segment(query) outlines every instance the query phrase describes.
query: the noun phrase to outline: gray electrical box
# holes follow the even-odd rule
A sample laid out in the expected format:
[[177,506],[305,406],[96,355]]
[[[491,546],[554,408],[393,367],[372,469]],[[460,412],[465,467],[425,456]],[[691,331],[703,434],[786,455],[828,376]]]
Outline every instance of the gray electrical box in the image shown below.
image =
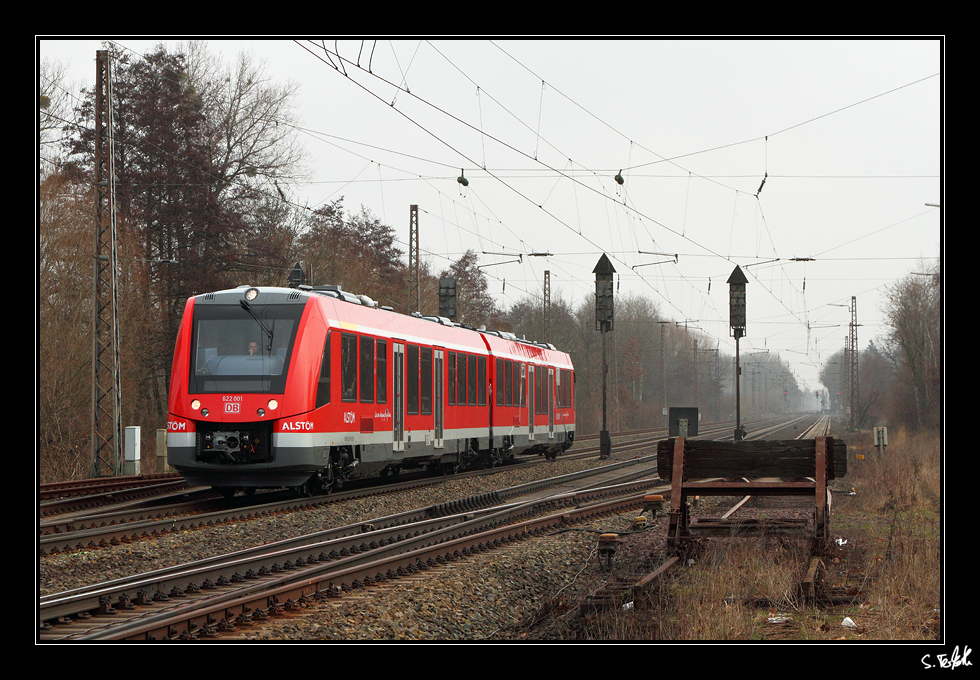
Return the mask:
[[698,435],[698,409],[695,407],[670,407],[668,417],[669,437],[691,437]]
[[137,475],[141,474],[140,467],[141,457],[140,446],[141,428],[138,426],[126,426],[124,434],[124,475]]

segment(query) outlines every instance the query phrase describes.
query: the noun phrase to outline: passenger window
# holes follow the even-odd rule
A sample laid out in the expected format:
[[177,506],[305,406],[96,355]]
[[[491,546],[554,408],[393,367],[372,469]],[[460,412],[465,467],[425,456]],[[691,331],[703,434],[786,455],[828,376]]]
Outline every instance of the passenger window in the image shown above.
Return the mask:
[[406,357],[406,397],[407,413],[414,415],[419,415],[419,347],[414,345],[408,345]]
[[496,402],[497,406],[503,406],[505,403],[505,381],[504,377],[505,373],[505,361],[499,358],[495,360],[496,368]]
[[317,408],[330,403],[331,371],[330,361],[331,355],[330,349],[332,337],[329,330],[326,336],[322,355],[317,389],[315,406]]
[[374,374],[374,361],[375,357],[374,344],[374,339],[363,335],[360,340],[360,401],[366,403],[373,403],[374,399],[374,387],[375,383]]
[[448,369],[447,390],[448,403],[451,405],[456,405],[456,352],[449,352],[447,364]]
[[477,404],[477,364],[475,355],[470,355],[468,363],[468,374],[467,378],[468,382],[468,401],[469,405],[474,406]]
[[459,353],[457,356],[457,369],[456,373],[457,379],[457,403],[461,406],[466,405],[466,385],[467,363],[465,354]]
[[357,339],[355,335],[342,333],[341,364],[342,401],[356,401],[357,397]]
[[478,356],[478,406],[485,406],[487,399],[487,358],[484,356]]
[[387,390],[387,365],[386,340],[378,339],[376,347],[376,389],[377,403],[382,404],[386,404]]
[[535,373],[535,383],[534,387],[535,403],[535,413],[539,415],[545,412],[543,409],[542,398],[542,392],[543,382],[542,375],[544,371],[543,367],[537,367]]
[[424,346],[421,350],[420,373],[420,388],[421,412],[424,416],[432,413],[432,349]]
[[[526,380],[525,371],[525,364],[515,361],[514,368],[515,393],[514,400],[514,406],[526,407],[526,397],[527,399],[525,384]],[[521,402],[518,404],[518,399]]]

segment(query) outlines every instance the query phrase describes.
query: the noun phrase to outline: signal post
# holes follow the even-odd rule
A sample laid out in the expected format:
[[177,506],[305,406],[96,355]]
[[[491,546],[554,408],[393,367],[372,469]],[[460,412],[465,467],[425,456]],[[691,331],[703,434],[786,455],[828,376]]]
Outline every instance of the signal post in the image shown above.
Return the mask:
[[603,253],[593,272],[596,276],[596,322],[597,328],[602,334],[602,429],[600,433],[600,459],[608,459],[611,454],[611,442],[607,426],[607,358],[606,333],[613,329],[614,308],[613,291],[613,276],[615,270],[607,256]]

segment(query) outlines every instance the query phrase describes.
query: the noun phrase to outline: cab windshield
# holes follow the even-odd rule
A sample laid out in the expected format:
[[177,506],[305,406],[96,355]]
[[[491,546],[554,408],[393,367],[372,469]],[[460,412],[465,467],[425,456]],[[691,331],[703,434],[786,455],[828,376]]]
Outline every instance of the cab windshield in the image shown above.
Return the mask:
[[194,308],[193,343],[188,390],[193,393],[284,393],[290,357],[303,305],[252,305],[249,311],[239,305],[220,305],[200,304]]

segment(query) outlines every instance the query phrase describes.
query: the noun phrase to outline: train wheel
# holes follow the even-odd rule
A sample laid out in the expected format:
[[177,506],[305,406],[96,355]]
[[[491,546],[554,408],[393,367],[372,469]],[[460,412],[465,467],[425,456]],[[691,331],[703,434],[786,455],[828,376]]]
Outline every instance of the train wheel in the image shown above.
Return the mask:
[[237,489],[234,487],[213,487],[215,491],[221,494],[224,498],[229,499],[235,496]]
[[319,494],[322,490],[322,486],[319,478],[315,475],[313,475],[303,484],[298,487],[297,488],[298,495],[302,497],[311,497]]
[[329,494],[333,492],[335,488],[339,488],[338,479],[334,474],[332,466],[328,466],[319,477],[321,491],[324,493]]

